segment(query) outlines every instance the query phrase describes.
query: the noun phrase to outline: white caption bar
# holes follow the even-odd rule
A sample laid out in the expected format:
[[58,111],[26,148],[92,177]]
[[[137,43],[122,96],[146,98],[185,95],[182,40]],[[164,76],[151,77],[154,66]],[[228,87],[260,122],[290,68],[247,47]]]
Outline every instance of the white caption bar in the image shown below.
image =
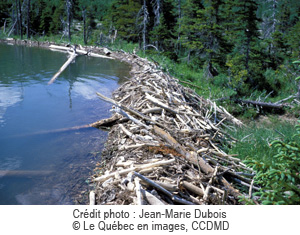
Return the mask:
[[15,234],[20,233],[25,234],[29,233],[32,235],[39,234],[115,234],[120,231],[122,235],[138,232],[143,235],[156,233],[161,234],[171,233],[174,234],[197,234],[206,232],[210,234],[231,234],[252,233],[263,234],[264,231],[270,234],[273,232],[286,234],[298,231],[299,218],[296,212],[299,212],[300,206],[0,206],[1,211],[0,216],[0,234]]

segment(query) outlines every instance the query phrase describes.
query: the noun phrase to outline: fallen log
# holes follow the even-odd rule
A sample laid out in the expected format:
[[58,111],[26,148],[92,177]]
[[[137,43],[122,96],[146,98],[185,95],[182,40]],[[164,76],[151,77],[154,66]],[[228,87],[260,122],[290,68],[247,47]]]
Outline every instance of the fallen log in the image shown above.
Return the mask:
[[51,79],[48,83],[48,85],[51,85],[57,78],[69,65],[76,57],[78,55],[75,51],[75,49],[73,53],[70,57],[63,65],[58,71]]
[[36,132],[32,133],[9,136],[9,138],[14,138],[27,137],[36,135],[40,135],[51,134],[65,132],[79,130],[85,129],[93,127],[97,128],[94,125],[94,123],[91,124],[84,125],[80,126],[76,126],[67,128],[56,129],[54,130],[48,130]]
[[278,109],[282,110],[282,109],[286,107],[290,107],[289,105],[285,104],[279,104],[268,102],[264,102],[248,100],[244,100],[236,99],[235,102],[245,104],[251,104],[257,106],[259,106],[263,108]]
[[[102,55],[91,52],[85,51],[87,50],[80,49],[76,49],[76,51],[78,54],[91,56],[94,57],[102,58],[107,59],[114,59],[114,58],[107,56]],[[73,50],[69,47],[60,46],[54,45],[50,45],[49,48],[55,50],[63,51],[67,52],[71,52]]]
[[44,176],[50,175],[53,172],[51,171],[44,171],[36,170],[38,171],[28,170],[0,170],[0,177],[19,177],[26,178]]

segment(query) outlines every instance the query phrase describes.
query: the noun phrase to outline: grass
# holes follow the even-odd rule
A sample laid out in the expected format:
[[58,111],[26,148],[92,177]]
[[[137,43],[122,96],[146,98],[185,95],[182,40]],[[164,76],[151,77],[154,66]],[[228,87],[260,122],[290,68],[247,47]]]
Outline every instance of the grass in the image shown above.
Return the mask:
[[231,132],[230,134],[234,137],[240,141],[230,149],[227,149],[230,154],[238,154],[239,158],[243,160],[252,159],[260,161],[271,164],[274,160],[272,156],[276,155],[276,152],[273,147],[272,149],[270,143],[275,140],[280,140],[286,142],[290,139],[295,130],[295,126],[296,120],[292,121],[281,121],[282,117],[273,115],[274,116],[269,116],[262,121],[253,121],[248,124],[247,127],[241,128]]

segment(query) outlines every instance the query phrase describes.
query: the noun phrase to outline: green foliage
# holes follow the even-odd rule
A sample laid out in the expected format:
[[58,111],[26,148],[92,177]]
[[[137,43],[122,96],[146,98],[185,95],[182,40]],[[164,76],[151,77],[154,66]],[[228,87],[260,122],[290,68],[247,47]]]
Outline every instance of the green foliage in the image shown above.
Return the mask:
[[254,169],[257,173],[255,177],[255,182],[263,187],[256,195],[260,197],[263,204],[300,204],[300,134],[300,125],[295,126],[296,133],[287,141],[277,140],[273,141],[270,145],[271,151],[275,152],[269,160],[268,163],[258,159],[249,159],[245,161],[246,164]]

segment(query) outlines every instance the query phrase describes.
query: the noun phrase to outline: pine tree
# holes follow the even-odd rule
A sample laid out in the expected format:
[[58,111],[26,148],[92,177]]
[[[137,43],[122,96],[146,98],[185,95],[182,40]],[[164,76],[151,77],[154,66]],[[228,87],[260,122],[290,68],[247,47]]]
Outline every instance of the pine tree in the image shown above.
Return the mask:
[[164,51],[166,55],[171,55],[174,48],[175,41],[176,37],[176,30],[175,28],[176,24],[175,7],[172,0],[160,0],[155,2],[155,4],[152,0],[153,5],[154,17],[154,23],[153,28],[150,33],[150,38],[155,45],[157,49]]
[[118,31],[118,35],[122,38],[128,41],[137,42],[138,40],[138,33],[136,27],[136,20],[138,13],[142,6],[142,5],[139,0],[115,0],[112,5],[109,11],[109,21],[111,22],[111,26],[107,25],[114,28]]
[[213,77],[217,75],[220,68],[224,66],[224,61],[221,56],[230,51],[230,47],[225,38],[224,30],[224,19],[222,13],[224,6],[224,0],[204,0],[202,1],[188,0],[183,8],[184,14],[182,22],[182,41],[184,46],[194,54],[198,61],[197,63],[204,65],[205,73],[207,77]]
[[233,42],[234,47],[232,52],[227,57],[227,65],[229,68],[229,74],[231,78],[232,86],[236,88],[238,94],[243,94],[249,92],[251,88],[259,88],[264,81],[262,73],[263,69],[263,65],[262,61],[264,58],[261,53],[259,47],[260,45],[258,25],[259,21],[257,14],[258,4],[253,0],[239,0],[229,1],[226,2],[227,22],[226,31],[227,39]]

